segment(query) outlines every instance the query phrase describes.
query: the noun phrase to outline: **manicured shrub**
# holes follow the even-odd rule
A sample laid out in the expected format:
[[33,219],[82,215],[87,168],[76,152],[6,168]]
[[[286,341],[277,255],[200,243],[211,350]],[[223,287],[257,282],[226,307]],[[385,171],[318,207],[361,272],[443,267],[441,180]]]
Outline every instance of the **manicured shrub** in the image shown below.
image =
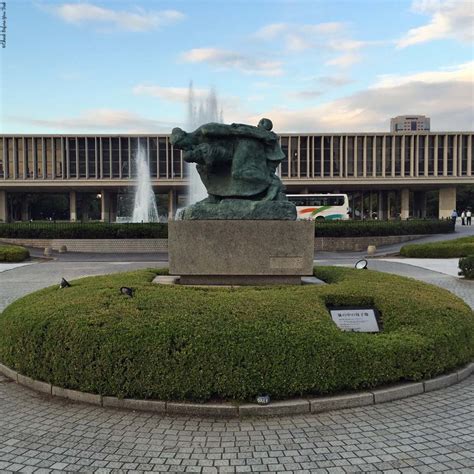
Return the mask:
[[452,258],[463,257],[474,254],[474,236],[470,236],[452,240],[420,244],[411,244],[403,246],[400,251],[400,254],[405,257],[418,258]]
[[406,220],[402,221],[398,220],[390,221],[366,220],[368,221],[315,221],[315,233],[316,237],[353,237],[376,236],[401,235],[418,235],[442,233],[449,233],[454,231],[454,226],[451,220]]
[[[99,239],[114,238],[168,238],[168,227],[166,223],[127,224],[123,223],[118,224],[100,223],[81,223],[27,222],[22,223],[0,224],[0,238],[17,238],[70,239],[95,238]],[[411,220],[407,221],[329,221],[315,222],[315,236],[320,237],[351,237],[397,235],[417,235],[439,233],[448,233],[454,230],[451,220]]]
[[473,254],[460,259],[459,262],[459,268],[460,270],[459,275],[464,277],[467,279],[474,279],[474,254]]
[[[112,396],[169,400],[254,400],[259,393],[268,393],[273,399],[365,388],[402,380],[416,380],[437,375],[471,361],[474,354],[474,318],[472,310],[461,300],[445,290],[413,280],[366,270],[324,267],[316,269],[315,274],[330,284],[313,286],[212,288],[157,285],[151,282],[157,272],[149,270],[74,280],[71,287],[63,290],[53,287],[31,294],[13,303],[0,316],[0,361],[25,375],[63,387]],[[381,313],[385,330],[378,334],[341,332],[332,321],[325,305],[375,305]],[[120,286],[134,287],[134,298],[128,298],[120,294]]]
[[148,223],[144,224],[136,223],[119,224],[99,223],[64,223],[27,222],[23,223],[0,224],[0,238],[19,238],[58,239],[91,239],[128,238],[167,238],[167,224],[161,223]]
[[18,246],[4,246],[0,245],[0,262],[21,262],[30,257],[29,251],[26,248]]

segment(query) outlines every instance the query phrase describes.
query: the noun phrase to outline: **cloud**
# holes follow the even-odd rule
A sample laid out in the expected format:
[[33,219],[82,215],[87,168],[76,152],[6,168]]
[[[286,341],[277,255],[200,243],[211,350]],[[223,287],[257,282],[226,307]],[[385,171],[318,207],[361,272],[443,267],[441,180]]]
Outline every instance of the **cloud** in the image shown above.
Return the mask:
[[[165,87],[157,85],[143,84],[139,84],[133,88],[133,93],[136,95],[146,95],[173,102],[186,102],[189,97],[189,87]],[[205,89],[199,89],[193,88],[194,96],[199,99],[202,99],[208,96],[209,91]]]
[[[460,65],[449,70],[446,76],[446,70],[438,71],[429,71],[412,75],[398,76],[397,80],[384,78],[369,88],[336,100],[326,102],[317,106],[295,109],[284,108],[280,107],[260,113],[271,118],[278,132],[338,132],[389,131],[389,118],[402,114],[421,114],[430,116],[432,127],[438,130],[471,130],[474,126],[474,114],[471,76],[466,73],[468,65]],[[257,119],[256,115],[248,118],[252,123]]]
[[296,52],[315,47],[320,43],[322,38],[333,35],[340,34],[345,26],[345,23],[339,22],[327,22],[329,23],[309,24],[277,23],[266,25],[255,32],[252,36],[257,39],[266,41],[279,40],[283,40],[287,51]]
[[438,39],[445,39],[449,38],[458,40],[470,44],[474,39],[474,5],[471,0],[414,0],[412,6],[412,11],[422,14],[431,16],[430,21],[423,26],[411,29],[401,38],[397,42],[397,47],[402,48]]
[[247,74],[253,74],[267,76],[278,76],[283,73],[281,61],[271,61],[261,60],[257,58],[237,52],[214,48],[194,48],[180,55],[185,62],[198,63],[205,62],[224,69],[236,69]]
[[328,60],[325,64],[342,68],[346,68],[351,66],[356,63],[360,62],[363,56],[359,54],[351,53],[340,55]]
[[112,26],[117,29],[136,32],[153,30],[165,25],[179,21],[183,19],[184,15],[180,12],[176,10],[148,11],[138,8],[134,11],[124,11],[114,10],[97,6],[90,3],[65,3],[51,8],[53,12],[66,22],[76,24],[92,23]]
[[350,84],[351,83],[355,82],[354,79],[344,76],[319,76],[311,79],[315,81],[326,87],[338,87]]
[[270,24],[265,26],[256,31],[253,36],[259,39],[267,40],[271,40],[288,31],[290,26],[288,23],[276,23]]
[[300,52],[309,49],[318,49],[324,52],[337,55],[326,61],[327,65],[335,66],[341,68],[346,68],[362,60],[363,56],[357,53],[364,48],[387,43],[384,41],[363,41],[351,39],[348,35],[349,27],[345,22],[328,22],[327,23],[311,24],[279,23],[270,24],[262,27],[253,34],[253,37],[265,41],[277,41],[282,42],[286,51],[293,53]]
[[320,96],[324,93],[323,92],[318,90],[301,90],[303,91],[292,92],[288,94],[289,97],[294,98],[298,100],[311,100]]
[[85,111],[76,117],[66,117],[51,119],[39,119],[27,117],[12,116],[8,119],[14,122],[35,126],[40,128],[49,129],[55,133],[74,131],[78,133],[83,133],[87,131],[98,132],[127,132],[131,133],[134,131],[151,132],[155,133],[162,132],[168,133],[175,124],[143,117],[127,110],[107,109],[93,109]]
[[378,81],[372,86],[378,88],[389,87],[393,87],[416,82],[422,82],[428,84],[432,84],[453,81],[474,82],[474,61],[473,61],[457,65],[457,66],[436,71],[428,71],[405,75],[387,75],[379,76]]

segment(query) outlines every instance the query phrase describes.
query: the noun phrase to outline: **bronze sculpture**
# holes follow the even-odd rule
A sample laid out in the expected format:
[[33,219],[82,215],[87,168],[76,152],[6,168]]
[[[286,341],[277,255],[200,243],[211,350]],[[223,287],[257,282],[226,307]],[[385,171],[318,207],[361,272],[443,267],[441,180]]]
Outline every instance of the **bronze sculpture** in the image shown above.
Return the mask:
[[171,142],[175,147],[184,151],[183,158],[187,163],[196,163],[199,174],[207,190],[209,197],[185,209],[182,215],[182,219],[245,219],[296,220],[296,207],[287,200],[282,182],[275,173],[278,166],[285,157],[278,142],[278,137],[272,130],[272,121],[264,118],[259,123],[257,127],[244,124],[232,124],[208,123],[189,134],[179,128],[172,129]]

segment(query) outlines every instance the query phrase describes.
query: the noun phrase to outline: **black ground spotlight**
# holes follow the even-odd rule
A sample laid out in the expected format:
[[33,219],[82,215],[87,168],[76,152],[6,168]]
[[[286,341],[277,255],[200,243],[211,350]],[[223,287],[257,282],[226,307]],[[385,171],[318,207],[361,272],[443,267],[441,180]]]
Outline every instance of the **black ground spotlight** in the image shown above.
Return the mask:
[[60,281],[59,289],[63,289],[71,286],[71,284],[64,278],[62,278],[61,283]]
[[133,297],[133,289],[128,287],[121,287],[120,289],[120,293],[128,297]]
[[256,400],[258,405],[266,405],[270,403],[270,396],[267,394],[261,394],[257,396]]
[[367,269],[368,264],[367,260],[363,259],[358,261],[357,261],[355,265],[355,268],[360,270],[363,269]]

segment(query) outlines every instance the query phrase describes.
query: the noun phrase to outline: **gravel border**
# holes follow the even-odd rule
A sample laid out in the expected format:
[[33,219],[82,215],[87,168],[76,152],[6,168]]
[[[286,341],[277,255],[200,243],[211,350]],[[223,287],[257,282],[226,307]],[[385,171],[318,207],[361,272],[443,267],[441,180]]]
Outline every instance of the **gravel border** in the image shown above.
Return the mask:
[[151,412],[163,414],[219,418],[227,418],[261,416],[282,416],[324,412],[329,411],[377,404],[400,399],[448,387],[460,382],[470,376],[474,371],[474,362],[462,368],[448,374],[424,381],[393,385],[372,390],[347,394],[312,398],[304,398],[272,402],[267,405],[249,404],[215,403],[203,403],[169,402],[152,400],[120,399],[116,397],[103,396],[54,386],[45,382],[35,380],[20,374],[0,363],[0,372],[19,384],[39,392],[55,397],[68,399],[72,401],[91,404],[106,407]]

